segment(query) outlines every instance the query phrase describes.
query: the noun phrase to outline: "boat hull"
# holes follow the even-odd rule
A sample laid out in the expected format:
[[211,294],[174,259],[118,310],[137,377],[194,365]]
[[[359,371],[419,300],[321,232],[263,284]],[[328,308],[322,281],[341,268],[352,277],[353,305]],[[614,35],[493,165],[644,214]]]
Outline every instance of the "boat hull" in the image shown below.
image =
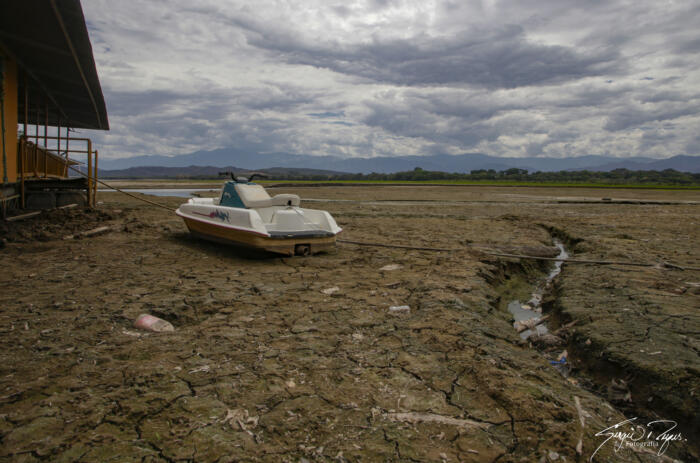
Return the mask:
[[297,235],[291,234],[286,235],[282,234],[275,236],[266,236],[255,232],[216,225],[210,222],[202,221],[185,216],[181,216],[192,235],[209,241],[290,256],[297,254],[314,254],[334,249],[336,241],[336,234]]

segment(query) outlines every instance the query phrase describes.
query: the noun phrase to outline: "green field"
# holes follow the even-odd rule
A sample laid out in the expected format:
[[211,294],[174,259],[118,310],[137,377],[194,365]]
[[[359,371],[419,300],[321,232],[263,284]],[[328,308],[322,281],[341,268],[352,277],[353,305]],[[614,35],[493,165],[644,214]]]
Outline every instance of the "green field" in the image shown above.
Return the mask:
[[[263,180],[258,179],[254,182],[269,185],[287,184],[292,185],[326,185],[330,186],[355,185],[380,185],[393,186],[404,185],[427,186],[431,185],[440,186],[479,186],[522,187],[580,188],[617,189],[666,190],[676,190],[693,191],[700,190],[700,183],[684,185],[659,183],[644,183],[638,182],[622,183],[584,182],[564,181],[558,182],[510,180],[416,180],[317,180],[277,179],[272,178]],[[157,188],[169,186],[176,187],[180,185],[219,186],[227,179],[221,178],[161,178],[153,179],[143,178],[113,179],[103,179],[108,183],[121,187],[135,187],[140,184],[144,188],[149,186]]]
[[281,182],[287,184],[311,184],[336,185],[349,184],[372,185],[453,185],[486,186],[541,187],[557,187],[617,189],[619,188],[640,189],[685,190],[700,190],[700,185],[683,185],[640,183],[623,183],[559,182],[516,181],[500,180],[440,180],[418,181],[380,180],[278,180],[268,179],[257,182],[264,184],[276,184]]

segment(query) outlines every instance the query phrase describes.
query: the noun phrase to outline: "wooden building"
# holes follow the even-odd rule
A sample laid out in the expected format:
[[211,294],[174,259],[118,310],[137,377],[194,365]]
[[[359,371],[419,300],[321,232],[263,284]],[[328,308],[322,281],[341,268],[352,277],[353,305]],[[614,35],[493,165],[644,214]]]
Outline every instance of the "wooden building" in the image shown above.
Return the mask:
[[98,154],[89,139],[75,136],[74,129],[109,130],[105,104],[95,65],[90,41],[81,5],[79,0],[1,0],[0,5],[0,156],[0,203],[3,213],[9,208],[48,208],[78,201],[82,198],[89,205],[94,204]]

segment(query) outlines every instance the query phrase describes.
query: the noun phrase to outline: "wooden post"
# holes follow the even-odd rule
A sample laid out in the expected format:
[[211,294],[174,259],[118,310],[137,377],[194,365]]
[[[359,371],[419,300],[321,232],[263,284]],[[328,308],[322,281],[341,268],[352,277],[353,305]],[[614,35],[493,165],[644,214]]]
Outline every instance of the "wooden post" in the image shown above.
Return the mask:
[[87,202],[88,206],[93,206],[92,189],[92,147],[91,140],[87,139],[87,177],[88,175],[87,183],[88,181],[87,190]]
[[26,148],[26,135],[24,132],[19,141],[18,148],[18,164],[20,175],[20,206],[23,210],[25,206],[24,195],[24,155]]
[[34,177],[37,178],[39,177],[38,170],[38,146],[35,142],[33,148],[33,167]]
[[39,137],[39,116],[40,118],[39,110],[39,106],[37,102],[36,112],[35,129],[35,143],[38,147]]
[[94,171],[93,196],[92,195],[93,202],[93,207],[95,207],[96,203],[97,190],[98,168],[98,150],[95,150],[94,155],[95,153],[94,162]]
[[49,118],[48,105],[48,101],[45,104],[45,114],[44,137],[44,146],[45,152],[43,157],[44,159],[44,173],[43,177],[45,178],[47,177],[48,163],[48,132],[47,134]]
[[69,156],[70,148],[69,150],[70,134],[70,127],[66,127],[67,134],[66,135],[66,176],[68,176],[68,164]]
[[24,176],[25,170],[24,161],[27,154],[28,128],[29,106],[29,99],[28,82],[26,73],[24,73],[24,108],[23,139],[21,144],[20,142],[20,160],[21,158],[20,167],[20,184],[21,208],[25,209],[25,191]]
[[24,112],[23,131],[25,136],[27,137],[29,108],[28,107],[29,103],[28,88],[28,83],[26,73],[24,73]]
[[44,148],[48,150],[48,135],[47,131],[48,127],[49,117],[48,103],[45,103],[45,115],[44,136]]
[[[60,158],[61,154],[61,116],[58,116],[58,125],[56,131],[56,136],[58,137],[56,140],[56,153]],[[65,178],[66,174],[67,164],[63,164],[63,175]]]
[[38,163],[39,159],[38,151],[39,137],[39,120],[40,116],[39,109],[39,105],[37,101],[36,108],[35,131],[35,140],[34,153],[33,151],[34,157],[34,174],[36,178],[40,178],[39,177],[38,171],[39,167]]

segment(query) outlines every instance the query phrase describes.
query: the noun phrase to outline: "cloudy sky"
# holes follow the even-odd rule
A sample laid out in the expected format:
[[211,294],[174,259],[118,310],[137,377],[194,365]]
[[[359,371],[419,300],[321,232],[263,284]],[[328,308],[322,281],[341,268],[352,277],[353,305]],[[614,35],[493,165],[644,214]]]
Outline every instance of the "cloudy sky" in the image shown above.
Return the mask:
[[149,154],[173,155],[226,147],[246,148],[252,151],[361,157],[480,152],[500,156],[542,156],[565,157],[594,154],[664,158],[679,154],[700,155],[700,1],[646,0],[480,0],[364,0],[244,0],[82,0],[110,120],[111,132],[89,134],[99,143],[101,156],[113,158]]

